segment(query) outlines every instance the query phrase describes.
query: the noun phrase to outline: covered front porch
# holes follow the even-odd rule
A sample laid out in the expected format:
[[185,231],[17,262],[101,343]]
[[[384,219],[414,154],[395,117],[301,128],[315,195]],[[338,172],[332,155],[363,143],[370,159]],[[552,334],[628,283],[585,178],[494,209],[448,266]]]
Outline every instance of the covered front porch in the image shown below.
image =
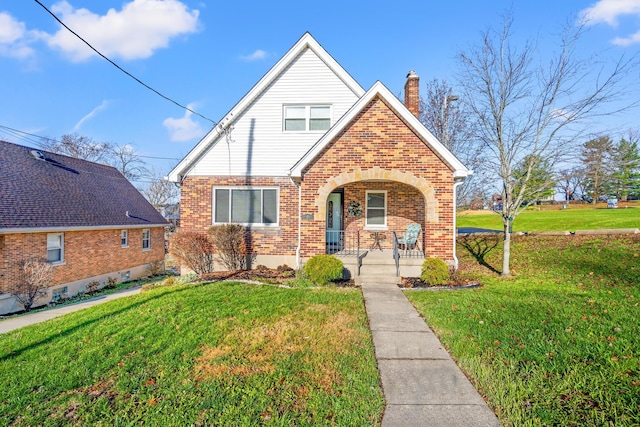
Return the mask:
[[340,257],[355,277],[365,273],[368,265],[390,266],[385,273],[395,276],[406,275],[412,273],[419,274],[419,268],[425,256],[425,248],[428,243],[425,235],[426,215],[426,202],[424,194],[416,188],[405,183],[388,180],[364,180],[344,185],[333,190],[326,198],[325,239],[325,253]]

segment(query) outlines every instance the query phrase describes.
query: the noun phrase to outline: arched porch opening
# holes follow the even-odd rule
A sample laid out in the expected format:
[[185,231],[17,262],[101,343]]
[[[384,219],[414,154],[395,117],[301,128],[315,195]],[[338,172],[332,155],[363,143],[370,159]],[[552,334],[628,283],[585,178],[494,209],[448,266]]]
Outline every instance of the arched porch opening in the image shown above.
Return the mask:
[[424,257],[424,250],[428,242],[426,231],[429,223],[437,222],[438,202],[435,198],[435,192],[428,182],[411,174],[374,168],[370,170],[364,170],[341,174],[328,180],[325,186],[320,189],[316,203],[317,221],[323,223],[325,228],[324,248],[326,253],[336,253],[358,249],[362,251],[390,251],[394,248],[393,231],[399,237],[403,235],[409,224],[419,224],[421,229],[417,244],[411,254],[418,257]]

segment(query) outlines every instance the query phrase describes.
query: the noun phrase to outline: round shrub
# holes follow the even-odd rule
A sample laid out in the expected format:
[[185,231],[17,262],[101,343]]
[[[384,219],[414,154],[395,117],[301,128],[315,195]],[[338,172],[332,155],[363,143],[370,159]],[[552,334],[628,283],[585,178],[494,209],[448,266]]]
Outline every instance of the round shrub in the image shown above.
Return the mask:
[[328,284],[330,281],[339,279],[342,277],[343,269],[343,264],[341,260],[331,255],[316,255],[307,261],[304,267],[304,272],[307,278],[317,286],[322,286]]
[[426,283],[433,286],[438,286],[447,284],[449,277],[449,267],[441,258],[426,258],[423,263],[421,273],[421,280]]

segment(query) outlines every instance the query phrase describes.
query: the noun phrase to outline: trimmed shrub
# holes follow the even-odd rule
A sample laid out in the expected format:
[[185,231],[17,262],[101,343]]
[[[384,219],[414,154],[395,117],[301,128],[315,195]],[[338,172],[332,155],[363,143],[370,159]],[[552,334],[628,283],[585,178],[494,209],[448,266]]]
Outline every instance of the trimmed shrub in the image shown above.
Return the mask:
[[247,248],[245,242],[245,236],[247,231],[245,227],[237,224],[227,224],[210,227],[208,231],[209,238],[219,256],[222,263],[228,270],[233,271],[246,270],[247,261]]
[[164,260],[160,260],[158,261],[154,261],[148,264],[147,266],[146,273],[147,275],[152,277],[161,275],[165,273],[165,264]]
[[92,294],[97,292],[100,288],[100,282],[96,280],[89,282],[86,286],[86,293],[88,294]]
[[205,234],[202,233],[179,231],[170,238],[169,250],[172,256],[181,263],[185,265],[197,274],[210,273],[214,271],[214,267],[213,256],[214,250],[213,246]]
[[114,276],[110,276],[111,277],[108,277],[106,283],[105,281],[104,289],[115,289],[118,283],[119,283],[119,279],[118,278]]
[[449,277],[449,268],[445,261],[439,258],[426,258],[423,263],[421,273],[421,280],[429,285],[438,286],[447,284]]
[[341,260],[331,255],[316,255],[307,261],[304,267],[304,272],[307,278],[317,286],[322,286],[327,284],[331,281],[336,280],[341,278],[343,274],[343,264]]

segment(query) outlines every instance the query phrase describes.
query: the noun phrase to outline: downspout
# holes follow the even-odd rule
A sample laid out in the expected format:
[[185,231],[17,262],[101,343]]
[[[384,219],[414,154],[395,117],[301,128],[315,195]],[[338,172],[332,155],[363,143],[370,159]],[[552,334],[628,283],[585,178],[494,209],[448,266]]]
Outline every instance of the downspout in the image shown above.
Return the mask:
[[462,179],[459,178],[454,181],[453,192],[453,253],[454,267],[456,271],[459,266],[459,261],[456,253],[457,239],[457,187],[464,182],[464,178]]
[[291,182],[298,187],[298,240],[296,250],[296,268],[298,271],[301,267],[300,253],[301,247],[301,183],[296,183],[296,181],[289,175]]

